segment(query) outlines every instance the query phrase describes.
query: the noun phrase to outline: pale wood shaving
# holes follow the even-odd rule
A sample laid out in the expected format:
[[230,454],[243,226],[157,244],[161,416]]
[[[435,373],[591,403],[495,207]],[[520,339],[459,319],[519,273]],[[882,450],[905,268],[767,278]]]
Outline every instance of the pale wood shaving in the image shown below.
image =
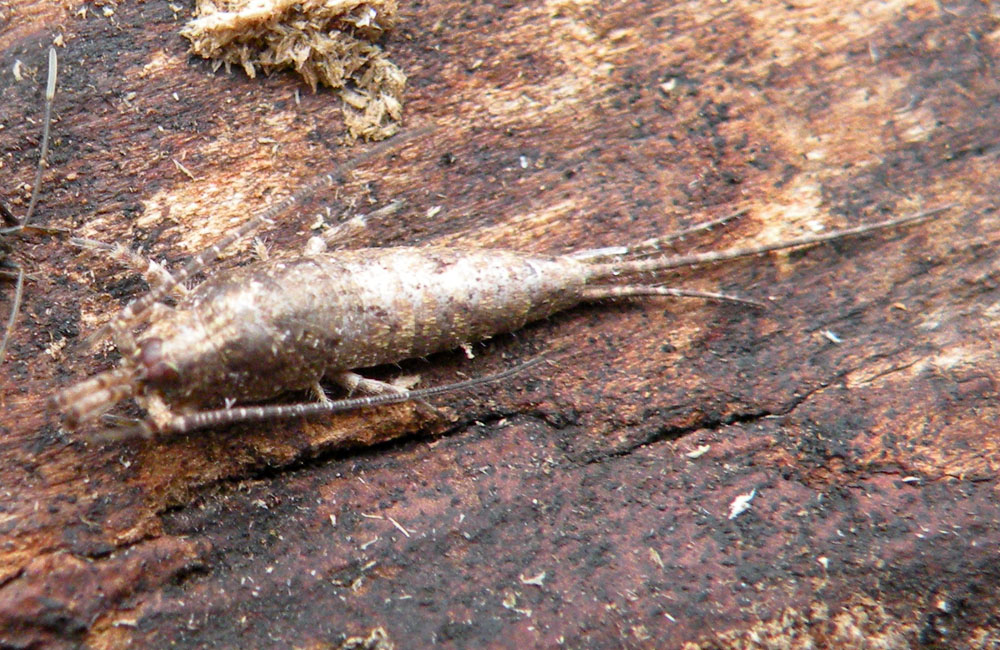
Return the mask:
[[195,16],[180,33],[190,40],[192,53],[214,61],[214,69],[239,65],[251,79],[261,70],[266,73],[279,69],[293,68],[315,90],[320,83],[340,93],[349,137],[379,140],[391,136],[398,130],[402,112],[402,97],[406,82],[406,75],[389,60],[375,41],[396,25],[398,8],[395,0],[198,0]]

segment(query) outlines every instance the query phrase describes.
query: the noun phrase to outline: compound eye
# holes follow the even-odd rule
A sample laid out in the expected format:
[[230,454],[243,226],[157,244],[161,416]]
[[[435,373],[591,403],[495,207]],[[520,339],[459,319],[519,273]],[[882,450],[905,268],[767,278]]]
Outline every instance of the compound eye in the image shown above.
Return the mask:
[[141,364],[148,369],[151,366],[162,360],[162,339],[154,337],[143,341],[140,346],[140,350],[139,359]]
[[179,377],[176,368],[164,361],[162,351],[162,339],[154,337],[143,341],[140,346],[139,361],[145,370],[145,379],[147,383],[155,384],[175,383]]

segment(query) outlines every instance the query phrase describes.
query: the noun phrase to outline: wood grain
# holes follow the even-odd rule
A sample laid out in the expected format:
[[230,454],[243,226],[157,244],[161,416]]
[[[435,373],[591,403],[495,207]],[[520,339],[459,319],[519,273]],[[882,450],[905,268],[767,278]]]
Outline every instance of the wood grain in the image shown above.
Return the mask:
[[[333,647],[382,627],[394,647],[858,647],[990,647],[998,642],[997,360],[994,348],[998,278],[996,212],[1000,21],[979,2],[578,2],[407,3],[385,49],[408,76],[407,125],[437,124],[434,134],[357,170],[343,187],[261,233],[273,252],[299,249],[317,212],[366,210],[405,197],[406,214],[374,225],[366,244],[461,243],[549,252],[639,240],[746,207],[739,223],[685,245],[706,249],[864,223],[947,203],[959,204],[952,216],[896,233],[677,275],[676,284],[768,300],[769,310],[654,300],[577,309],[476,348],[403,364],[427,385],[496,370],[549,350],[554,364],[503,385],[441,401],[440,419],[403,406],[323,420],[240,427],[184,438],[102,446],[61,430],[44,404],[52,392],[111,364],[113,352],[80,352],[79,340],[145,286],[129,271],[40,235],[10,241],[17,260],[32,270],[20,323],[0,374],[0,638],[7,647]],[[0,2],[0,196],[21,214],[37,153],[47,45],[62,35],[54,142],[38,221],[106,241],[122,241],[176,265],[253,212],[364,147],[344,148],[340,103],[289,75],[212,74],[177,35],[192,8],[156,2],[92,3]],[[729,520],[730,503],[754,490],[749,511]],[[218,264],[222,268],[249,260],[246,244]],[[3,285],[0,312],[6,314],[14,287]],[[19,59],[27,76],[15,83],[11,70]]]

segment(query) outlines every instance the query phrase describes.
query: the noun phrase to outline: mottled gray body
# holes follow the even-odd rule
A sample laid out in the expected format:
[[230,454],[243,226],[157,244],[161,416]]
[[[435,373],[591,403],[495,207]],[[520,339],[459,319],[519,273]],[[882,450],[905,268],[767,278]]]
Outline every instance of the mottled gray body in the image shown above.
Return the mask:
[[241,401],[258,401],[291,390],[307,388],[329,373],[389,363],[451,349],[520,327],[581,302],[592,267],[565,257],[530,256],[502,250],[451,250],[402,247],[343,251],[258,263],[206,281],[173,310],[151,324],[139,342],[160,339],[162,358],[184,381],[162,383],[158,388],[169,402],[206,405],[237,397]]
[[[660,253],[661,238],[632,246],[586,250],[562,256],[541,256],[506,250],[411,248],[366,249],[330,252],[311,249],[299,257],[260,262],[209,278],[171,308],[159,300],[181,281],[151,262],[143,272],[154,286],[150,293],[125,308],[109,326],[124,357],[121,365],[64,390],[54,400],[69,427],[96,418],[122,400],[133,396],[148,410],[148,418],[127,431],[140,435],[187,431],[229,423],[323,413],[406,400],[479,384],[489,378],[412,391],[362,377],[351,370],[446,350],[511,330],[585,301],[640,296],[688,296],[760,304],[733,296],[640,283],[637,276],[828,241],[923,220],[944,210],[940,208],[904,218],[766,245],[676,256]],[[325,376],[350,391],[359,390],[376,396],[329,402],[318,383]],[[309,387],[319,394],[316,402],[252,405],[282,393]],[[178,274],[183,280],[216,255],[223,246],[215,245]],[[119,250],[118,257],[141,267],[135,257]],[[125,326],[141,328],[137,338]],[[223,241],[234,241],[245,227]],[[694,227],[702,231],[718,221]]]
[[[327,252],[325,248],[347,229],[365,225],[361,215],[311,240],[303,255],[259,262],[211,277],[188,293],[183,284],[219,256],[222,250],[317,190],[338,183],[338,172],[324,175],[230,232],[174,273],[121,247],[80,240],[74,242],[104,250],[143,273],[152,288],[89,337],[92,342],[110,334],[123,357],[120,364],[60,392],[53,400],[69,428],[99,417],[124,399],[133,398],[149,412],[146,419],[124,430],[123,436],[177,433],[238,422],[319,414],[431,396],[503,378],[517,371],[410,391],[358,375],[352,370],[447,350],[505,332],[586,301],[643,296],[695,297],[758,304],[740,297],[648,284],[648,274],[813,244],[923,220],[943,209],[879,223],[771,244],[688,255],[663,254],[662,245],[729,220],[735,214],[647,242],[548,256],[506,250],[411,248],[367,249]],[[290,404],[259,404],[282,393],[307,388],[313,391],[317,400]],[[318,382],[325,377],[348,391],[370,396],[331,402]],[[383,142],[362,155],[369,158],[389,146]],[[182,294],[175,307],[163,301],[170,293]]]

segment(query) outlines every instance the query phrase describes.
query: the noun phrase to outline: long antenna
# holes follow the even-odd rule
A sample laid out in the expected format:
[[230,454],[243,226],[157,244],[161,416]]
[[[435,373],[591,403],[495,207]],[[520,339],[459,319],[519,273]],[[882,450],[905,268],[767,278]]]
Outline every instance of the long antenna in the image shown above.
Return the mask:
[[[0,236],[20,232],[28,225],[38,201],[50,136],[51,115],[56,87],[58,67],[56,48],[50,47],[48,53],[48,74],[45,97],[42,144],[28,208],[23,219],[17,219],[4,205],[0,204],[0,215],[4,222],[14,224],[10,227],[0,229]],[[16,265],[16,280],[14,297],[11,308],[0,344],[0,364],[4,362],[7,345],[11,334],[14,329],[23,297],[24,271]]]
[[24,274],[23,270],[18,267],[17,270],[15,292],[10,314],[8,318],[3,337],[0,341],[0,365],[4,361],[6,349],[10,335],[14,328],[22,299],[23,294]]
[[50,47],[48,53],[48,74],[45,98],[45,108],[42,145],[31,196],[27,212],[21,223],[25,225],[30,221],[37,203],[49,144],[51,115],[56,86],[58,68],[57,55],[54,47]]
[[523,372],[547,360],[545,353],[525,362],[490,375],[477,377],[442,385],[420,389],[324,402],[314,402],[282,405],[246,406],[196,412],[173,417],[163,429],[152,429],[150,424],[144,422],[137,425],[103,432],[96,437],[102,440],[118,440],[139,437],[149,437],[155,434],[184,434],[195,430],[237,423],[287,418],[304,417],[336,413],[418,400],[500,381]]

